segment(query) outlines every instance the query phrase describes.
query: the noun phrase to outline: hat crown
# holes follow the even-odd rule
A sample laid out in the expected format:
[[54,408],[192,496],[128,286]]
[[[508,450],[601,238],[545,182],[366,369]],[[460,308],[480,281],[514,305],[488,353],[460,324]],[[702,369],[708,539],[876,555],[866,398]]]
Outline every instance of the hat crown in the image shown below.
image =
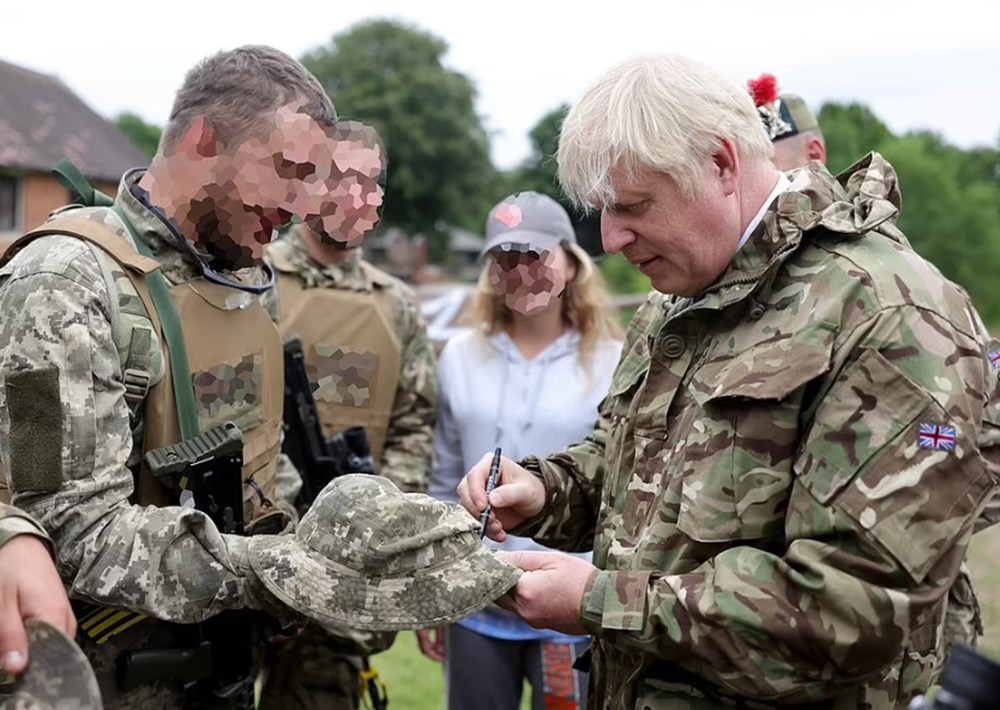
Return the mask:
[[576,242],[575,232],[568,213],[557,201],[547,195],[532,191],[525,191],[508,196],[491,210],[487,219],[485,233],[487,242],[486,251],[505,244],[517,244],[540,252],[551,248],[561,242]]
[[411,576],[432,567],[440,561],[455,560],[479,544],[476,534],[478,522],[462,508],[439,501],[422,494],[402,494],[388,479],[370,474],[350,474],[338,478],[323,491],[300,522],[298,536],[305,544],[324,557],[343,566],[343,573],[377,577]]

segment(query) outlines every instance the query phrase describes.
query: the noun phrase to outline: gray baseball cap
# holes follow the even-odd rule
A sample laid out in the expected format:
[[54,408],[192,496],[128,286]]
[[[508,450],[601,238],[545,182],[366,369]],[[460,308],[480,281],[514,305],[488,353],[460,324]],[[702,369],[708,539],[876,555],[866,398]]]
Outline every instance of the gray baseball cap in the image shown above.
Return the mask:
[[76,643],[61,631],[47,623],[37,619],[26,619],[25,624],[29,642],[29,664],[27,669],[15,682],[14,688],[5,705],[6,710],[102,710],[103,704],[98,684],[90,663]]
[[370,474],[351,474],[337,478],[326,486],[303,517],[294,535],[250,537],[249,555],[253,570],[271,593],[288,606],[333,633],[345,628],[366,631],[394,631],[445,626],[482,610],[513,587],[521,573],[518,568],[502,561],[478,539],[479,522],[461,506],[414,493],[403,493],[388,479]]
[[576,243],[576,236],[568,213],[557,201],[546,195],[532,191],[516,193],[507,197],[495,206],[490,212],[486,222],[486,243],[481,252],[480,257],[495,249],[529,250],[539,252],[552,250],[562,242]]

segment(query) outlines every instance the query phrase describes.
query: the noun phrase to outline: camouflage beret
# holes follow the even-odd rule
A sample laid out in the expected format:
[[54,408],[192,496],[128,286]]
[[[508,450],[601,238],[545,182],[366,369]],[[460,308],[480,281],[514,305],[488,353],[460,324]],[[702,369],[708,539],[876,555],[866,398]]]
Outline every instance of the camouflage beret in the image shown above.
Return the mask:
[[514,586],[521,570],[502,561],[479,540],[477,520],[457,504],[439,501],[423,494],[403,493],[387,478],[363,474],[352,474],[338,478],[326,486],[302,519],[294,536],[260,536],[249,539],[249,555],[253,570],[272,594],[328,631],[343,628],[371,631],[394,631],[444,626],[479,612]]
[[90,663],[75,642],[58,629],[41,620],[27,618],[25,622],[29,643],[29,664],[27,669],[16,681],[12,692],[4,706],[8,710],[102,710],[103,704],[98,684]]
[[818,122],[814,114],[803,99],[798,95],[787,93],[777,94],[777,82],[773,75],[763,74],[757,79],[748,81],[748,86],[764,125],[772,141],[788,138],[809,130],[818,129]]

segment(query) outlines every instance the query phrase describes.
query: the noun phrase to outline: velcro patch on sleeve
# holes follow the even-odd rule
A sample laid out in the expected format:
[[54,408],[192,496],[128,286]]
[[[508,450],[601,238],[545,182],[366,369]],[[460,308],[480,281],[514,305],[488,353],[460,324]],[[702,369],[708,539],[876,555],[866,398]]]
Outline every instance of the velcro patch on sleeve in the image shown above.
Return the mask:
[[61,488],[62,414],[58,368],[49,367],[10,373],[6,377],[5,389],[10,422],[10,480],[12,489],[19,492],[52,492]]

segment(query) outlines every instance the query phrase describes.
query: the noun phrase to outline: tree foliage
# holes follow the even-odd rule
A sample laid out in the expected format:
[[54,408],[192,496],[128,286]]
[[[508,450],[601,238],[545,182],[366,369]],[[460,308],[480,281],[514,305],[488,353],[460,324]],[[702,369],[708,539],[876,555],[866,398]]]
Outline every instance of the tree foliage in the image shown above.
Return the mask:
[[512,192],[533,190],[550,196],[560,202],[571,216],[579,244],[591,255],[597,257],[603,255],[600,232],[600,220],[598,214],[585,215],[574,207],[565,196],[558,183],[556,155],[561,125],[569,110],[569,105],[563,104],[546,114],[539,120],[529,133],[531,152],[523,164],[507,175],[508,194]]
[[857,104],[825,104],[818,117],[827,143],[829,167],[835,172],[845,169],[872,150],[881,153],[897,171],[902,197],[902,209],[898,224],[918,252],[937,266],[946,276],[965,288],[986,322],[995,328],[1000,325],[1000,294],[994,286],[1000,274],[1000,142],[996,148],[982,147],[965,150],[949,144],[937,133],[916,130],[897,137],[866,108]]
[[448,48],[443,40],[416,27],[390,20],[378,19],[361,23],[333,37],[328,45],[309,51],[301,60],[322,83],[341,116],[355,118],[375,126],[386,143],[389,161],[382,225],[397,226],[412,234],[423,233],[428,237],[432,255],[439,258],[447,254],[446,230],[453,224],[481,232],[482,223],[500,179],[491,159],[488,135],[475,109],[476,88],[468,77],[444,66],[442,59]]
[[114,120],[116,125],[136,147],[150,158],[154,156],[158,148],[162,131],[161,127],[147,123],[136,114],[128,112],[122,112]]

